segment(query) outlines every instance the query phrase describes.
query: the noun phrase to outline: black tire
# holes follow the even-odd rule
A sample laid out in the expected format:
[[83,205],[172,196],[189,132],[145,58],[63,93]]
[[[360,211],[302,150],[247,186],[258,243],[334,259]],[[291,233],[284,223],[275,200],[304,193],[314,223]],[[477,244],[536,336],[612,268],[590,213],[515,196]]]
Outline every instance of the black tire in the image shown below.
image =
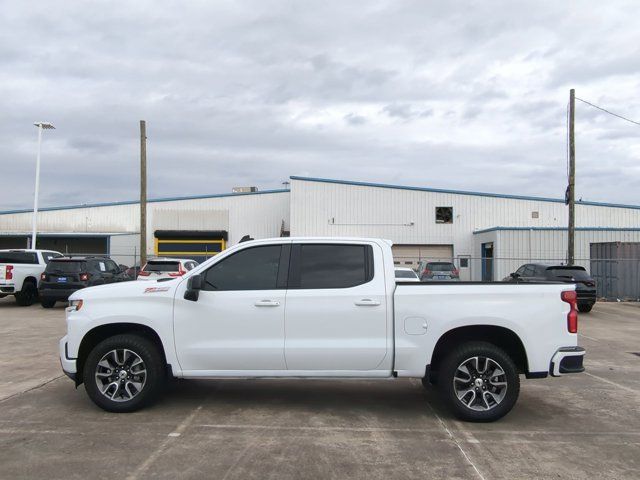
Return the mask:
[[44,308],[52,308],[55,306],[56,302],[56,300],[43,300],[45,299],[41,300],[41,306]]
[[[135,334],[122,334],[105,339],[93,348],[87,357],[83,370],[83,380],[87,394],[95,404],[106,411],[118,413],[133,412],[157,400],[162,392],[166,377],[165,363],[157,345],[145,337]],[[131,399],[118,401],[108,398],[98,387],[96,376],[98,364],[105,355],[114,350],[125,350],[131,351],[141,359],[146,370],[146,376],[142,388]],[[121,387],[116,387],[116,392]]]
[[[511,358],[500,348],[488,342],[473,341],[464,343],[453,349],[442,362],[439,371],[439,387],[444,398],[454,415],[463,420],[475,422],[490,422],[500,419],[512,409],[516,402],[519,395],[520,381],[516,366]],[[502,388],[496,387],[489,381],[494,379],[486,378],[483,382],[481,387],[476,388],[473,378],[484,378],[483,373],[471,373],[471,367],[468,368],[470,381],[468,385],[454,379],[460,365],[475,358],[488,359],[498,364],[504,373],[499,379],[500,383],[507,382],[500,402],[495,401],[495,397],[500,397],[501,393],[495,395],[490,391],[494,389],[498,392],[502,392]],[[471,407],[458,398],[456,387],[461,391],[468,388],[471,395],[464,395],[461,399],[477,399],[469,402]],[[495,367],[492,374],[488,375],[488,362],[483,368],[489,378],[495,375]],[[473,404],[480,401],[480,398],[485,399],[488,394],[488,400],[484,400],[484,405]],[[490,408],[483,410],[478,410],[470,407],[483,408],[485,404]],[[481,392],[481,397],[477,397],[477,392]],[[496,404],[489,405],[489,401]],[[484,364],[481,359],[480,365]]]
[[21,291],[16,293],[15,296],[17,305],[22,306],[29,306],[34,304],[37,298],[37,291],[36,286],[33,282],[25,281]]
[[593,304],[578,304],[578,308],[579,312],[586,313],[590,312],[592,310],[593,306]]

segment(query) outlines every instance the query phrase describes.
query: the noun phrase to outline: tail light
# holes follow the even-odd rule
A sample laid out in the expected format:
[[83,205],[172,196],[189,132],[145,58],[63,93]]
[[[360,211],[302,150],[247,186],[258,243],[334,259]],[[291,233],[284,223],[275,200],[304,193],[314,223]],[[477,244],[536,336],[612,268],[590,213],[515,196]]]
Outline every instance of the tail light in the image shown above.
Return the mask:
[[85,281],[89,280],[90,274],[88,273],[80,273],[79,276],[80,281]]
[[459,277],[459,270],[455,268],[452,271],[452,275],[457,277],[458,275]]
[[9,280],[13,279],[13,275],[12,271],[14,267],[13,265],[6,265],[6,272],[5,277],[8,281]]
[[567,316],[567,328],[570,333],[577,333],[578,329],[578,323],[577,300],[577,293],[574,291],[563,291],[561,294],[561,299],[565,302],[570,304],[570,310]]
[[186,272],[186,270],[183,270],[182,265],[180,265],[179,270],[178,272],[171,272],[170,271],[169,276],[174,277],[178,277],[184,275]]
[[432,273],[428,268],[424,268],[426,269],[424,270],[423,275],[428,275]]
[[142,270],[140,271],[139,271],[138,275],[141,276],[145,276],[145,277],[150,275],[150,272],[149,272]]
[[41,273],[41,276],[40,277],[42,281],[46,281],[46,275],[45,273]]

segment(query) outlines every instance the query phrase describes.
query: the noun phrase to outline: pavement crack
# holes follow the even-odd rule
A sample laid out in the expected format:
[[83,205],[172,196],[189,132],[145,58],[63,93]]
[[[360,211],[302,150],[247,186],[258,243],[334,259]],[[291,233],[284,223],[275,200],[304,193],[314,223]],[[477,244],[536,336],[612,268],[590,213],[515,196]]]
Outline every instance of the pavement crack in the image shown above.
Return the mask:
[[2,398],[0,398],[0,403],[1,403],[29,392],[40,388],[56,380],[64,377],[64,375],[60,375],[49,379],[35,386],[31,387],[27,389],[10,395]]

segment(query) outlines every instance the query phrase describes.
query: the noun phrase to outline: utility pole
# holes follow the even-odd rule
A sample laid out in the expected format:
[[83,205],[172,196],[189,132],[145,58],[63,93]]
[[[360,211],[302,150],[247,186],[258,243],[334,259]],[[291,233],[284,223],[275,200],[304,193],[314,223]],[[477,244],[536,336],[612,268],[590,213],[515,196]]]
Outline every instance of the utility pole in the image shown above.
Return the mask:
[[37,226],[38,205],[39,189],[40,165],[41,153],[42,133],[43,129],[56,129],[50,122],[37,122],[33,124],[38,128],[38,141],[37,148],[36,169],[36,173],[34,195],[34,205],[32,221],[32,233],[30,246],[31,250],[36,248]]
[[569,174],[568,197],[569,212],[568,227],[568,241],[567,264],[574,265],[574,257],[575,253],[574,249],[575,231],[575,138],[574,134],[575,114],[575,89],[570,89],[569,116]]
[[144,120],[140,120],[140,269],[146,264],[146,255],[147,249],[146,245],[147,233],[146,209],[147,197],[147,179],[146,156],[146,123]]

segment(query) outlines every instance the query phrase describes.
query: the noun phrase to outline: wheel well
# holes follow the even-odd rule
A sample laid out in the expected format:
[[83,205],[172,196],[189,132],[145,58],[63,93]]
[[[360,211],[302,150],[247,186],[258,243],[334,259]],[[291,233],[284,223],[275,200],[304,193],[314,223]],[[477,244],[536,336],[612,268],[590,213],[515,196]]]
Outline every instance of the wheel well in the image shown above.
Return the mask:
[[439,366],[447,353],[461,343],[468,341],[484,341],[491,343],[505,351],[514,362],[520,373],[528,373],[528,363],[525,349],[519,337],[512,330],[502,327],[487,325],[476,325],[472,326],[461,327],[450,330],[440,337],[435,347],[429,367],[429,371],[432,375],[438,371]]
[[32,283],[36,286],[37,286],[37,282],[36,278],[35,278],[31,276],[25,278],[23,282],[23,287],[25,283]]
[[108,324],[96,327],[88,332],[83,338],[80,345],[76,362],[76,386],[82,383],[84,364],[87,357],[93,348],[102,341],[110,337],[121,334],[129,334],[134,333],[145,337],[155,343],[161,353],[165,366],[167,363],[166,357],[161,339],[153,329],[144,325],[132,323],[115,323],[113,324]]

